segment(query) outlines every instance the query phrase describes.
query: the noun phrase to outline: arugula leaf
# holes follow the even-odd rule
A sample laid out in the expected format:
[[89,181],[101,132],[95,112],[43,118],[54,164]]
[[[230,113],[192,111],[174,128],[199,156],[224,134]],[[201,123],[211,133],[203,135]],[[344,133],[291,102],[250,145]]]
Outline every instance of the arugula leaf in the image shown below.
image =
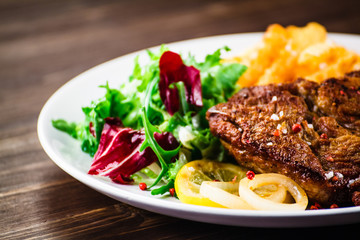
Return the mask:
[[169,189],[174,187],[174,180],[171,179],[167,184],[160,187],[151,191],[151,194],[154,195],[164,194],[169,191]]
[[161,165],[161,171],[154,182],[149,188],[153,187],[154,186],[159,183],[159,182],[162,178],[166,174],[168,169],[168,165],[171,161],[172,158],[177,155],[180,149],[181,145],[179,145],[176,149],[172,150],[164,150],[156,141],[154,135],[156,133],[160,133],[162,132],[155,127],[155,126],[150,123],[146,115],[147,115],[145,111],[145,106],[142,110],[142,116],[144,127],[145,135],[145,139],[140,148],[140,152],[142,152],[145,148],[150,147],[154,152],[158,158],[159,161]]
[[[160,130],[150,123],[149,118],[149,113],[152,108],[153,110],[152,99],[153,95],[156,91],[158,84],[159,79],[153,79],[153,81],[147,86],[144,104],[144,106],[142,109],[142,119],[144,127],[145,139],[140,148],[140,152],[149,147],[153,150],[156,155],[157,156],[161,166],[161,170],[157,177],[153,183],[149,188],[151,188],[159,183],[160,180],[167,174],[169,167],[172,158],[177,155],[180,149],[181,145],[179,145],[176,149],[172,150],[165,150],[156,142],[154,134],[162,132]],[[163,193],[164,189],[170,189],[166,187],[162,187],[161,190],[152,190],[152,194],[159,194]]]

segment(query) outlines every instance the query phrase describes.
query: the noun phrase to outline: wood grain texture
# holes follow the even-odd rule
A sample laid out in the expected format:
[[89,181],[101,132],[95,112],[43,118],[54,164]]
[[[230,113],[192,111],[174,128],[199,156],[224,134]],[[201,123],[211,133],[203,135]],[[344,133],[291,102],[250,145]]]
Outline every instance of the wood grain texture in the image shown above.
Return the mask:
[[[159,1],[129,0],[118,1],[114,0],[76,0],[72,1],[40,0],[1,0],[0,5],[0,225],[0,239],[111,239],[115,238],[128,239],[225,239],[277,237],[293,234],[294,229],[256,229],[206,224],[168,217],[135,208],[109,198],[92,190],[66,174],[49,159],[42,149],[37,139],[36,126],[37,118],[42,106],[55,91],[70,79],[89,68],[108,60],[127,53],[163,43],[212,35],[243,32],[264,31],[269,24],[273,23],[303,25],[310,21],[317,21],[324,25],[330,32],[360,33],[360,2],[356,0],[351,1],[299,0],[290,1],[284,0],[246,0],[242,1],[228,0],[223,1],[207,0],[194,1],[190,0]],[[343,238],[358,232],[359,224],[352,225],[311,229],[304,229],[298,232],[299,238],[321,233],[323,237],[333,237],[340,233]]]

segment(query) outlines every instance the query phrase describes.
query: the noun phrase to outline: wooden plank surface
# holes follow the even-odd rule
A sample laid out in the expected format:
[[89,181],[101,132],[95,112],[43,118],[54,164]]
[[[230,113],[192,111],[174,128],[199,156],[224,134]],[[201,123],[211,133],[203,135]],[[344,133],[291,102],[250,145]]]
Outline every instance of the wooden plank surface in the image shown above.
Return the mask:
[[[198,1],[188,0],[163,1],[125,0],[121,1],[111,0],[100,1],[94,0],[55,1],[45,0],[1,0],[0,5],[0,205],[0,239],[95,239],[119,237],[123,239],[176,239],[257,238],[285,236],[292,236],[295,229],[260,229],[224,226],[194,222],[165,216],[138,209],[111,199],[85,186],[65,173],[51,161],[42,149],[37,139],[36,124],[38,115],[44,103],[56,90],[74,76],[100,63],[127,53],[163,43],[212,35],[243,32],[264,31],[269,24],[273,23],[303,25],[310,21],[320,22],[331,32],[360,33],[360,2],[356,0],[352,1],[299,0],[289,1],[285,0],[227,1],[202,0]],[[324,237],[334,237],[337,233],[343,237],[357,234],[360,224],[342,226],[304,229],[298,232],[298,236],[309,236],[320,233]]]

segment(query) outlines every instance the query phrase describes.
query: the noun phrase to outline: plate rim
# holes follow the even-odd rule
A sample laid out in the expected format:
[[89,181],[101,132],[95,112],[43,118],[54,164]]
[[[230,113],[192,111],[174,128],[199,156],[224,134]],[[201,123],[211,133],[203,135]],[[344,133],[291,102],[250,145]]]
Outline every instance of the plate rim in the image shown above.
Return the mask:
[[[335,209],[323,209],[315,211],[293,211],[289,212],[244,210],[215,208],[174,202],[153,197],[151,201],[147,201],[149,196],[139,195],[111,185],[102,180],[87,174],[75,167],[62,160],[60,156],[54,151],[48,141],[45,134],[46,130],[44,123],[48,109],[55,100],[58,95],[81,77],[85,76],[103,67],[108,64],[112,64],[120,59],[138,55],[148,49],[152,50],[158,48],[162,45],[158,45],[153,47],[143,49],[114,58],[92,67],[70,79],[60,87],[51,95],[43,106],[40,112],[37,123],[37,132],[38,138],[42,147],[51,160],[64,171],[82,183],[110,197],[133,206],[162,214],[176,217],[204,222],[218,223],[219,222],[203,219],[198,219],[192,216],[186,217],[176,216],[177,212],[202,214],[205,217],[213,216],[235,218],[254,219],[252,218],[277,219],[284,218],[284,220],[288,220],[296,218],[321,217],[325,217],[352,214],[360,214],[360,207],[347,207]],[[236,33],[221,35],[216,35],[205,37],[189,39],[164,44],[169,47],[187,44],[197,41],[211,41],[217,38],[226,38],[248,36],[258,37],[262,36],[265,32],[247,32],[245,33]],[[229,222],[224,225],[246,226],[261,227],[278,227],[276,224],[265,224],[267,223],[257,224],[253,223],[247,224],[243,222],[239,224]],[[357,38],[360,42],[360,34],[338,33],[328,33],[329,38],[334,37]],[[168,214],[163,212],[167,210],[175,211]],[[325,225],[337,225],[337,223],[331,223]],[[310,226],[303,223],[301,226]],[[289,226],[295,227],[291,222]],[[287,227],[285,226],[278,226],[279,227]]]

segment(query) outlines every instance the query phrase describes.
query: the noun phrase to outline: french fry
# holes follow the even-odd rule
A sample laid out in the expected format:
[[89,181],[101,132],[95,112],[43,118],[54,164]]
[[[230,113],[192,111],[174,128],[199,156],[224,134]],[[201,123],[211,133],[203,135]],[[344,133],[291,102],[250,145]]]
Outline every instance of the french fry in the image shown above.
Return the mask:
[[248,70],[239,79],[238,84],[243,87],[273,83],[282,83],[295,81],[299,77],[319,82],[321,82],[328,78],[342,76],[346,73],[355,70],[360,70],[360,56],[328,40],[326,30],[322,25],[312,22],[303,27],[289,26],[285,28],[278,24],[273,24],[268,27],[261,42],[241,56],[237,56],[227,61],[238,62],[248,66]]

